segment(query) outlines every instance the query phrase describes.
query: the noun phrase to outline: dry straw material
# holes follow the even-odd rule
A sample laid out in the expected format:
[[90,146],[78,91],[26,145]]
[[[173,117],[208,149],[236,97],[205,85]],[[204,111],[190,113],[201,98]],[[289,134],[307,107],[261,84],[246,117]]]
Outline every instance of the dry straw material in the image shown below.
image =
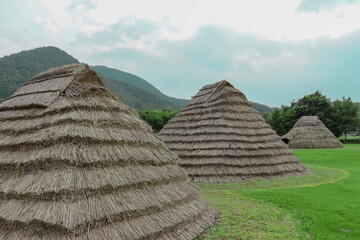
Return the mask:
[[284,142],[288,143],[290,148],[307,149],[333,148],[343,148],[343,145],[334,135],[323,123],[317,116],[302,116],[294,125],[294,127],[285,135],[282,138]]
[[193,181],[214,183],[221,182],[237,182],[257,178],[275,178],[293,175],[301,175],[307,171],[289,148],[271,128],[249,102],[243,93],[236,89],[228,82],[224,80],[213,84],[204,86],[187,104],[161,131],[158,135],[174,153],[178,154],[180,160],[179,164],[188,172]]
[[186,172],[177,165],[177,156],[171,153],[162,141],[153,135],[150,127],[138,117],[136,112],[121,103],[119,99],[106,88],[96,74],[85,64],[74,64],[48,70],[34,77],[0,105],[0,239],[165,239],[192,239],[199,235],[205,228],[214,224],[216,213],[201,196],[198,188],[190,182]]

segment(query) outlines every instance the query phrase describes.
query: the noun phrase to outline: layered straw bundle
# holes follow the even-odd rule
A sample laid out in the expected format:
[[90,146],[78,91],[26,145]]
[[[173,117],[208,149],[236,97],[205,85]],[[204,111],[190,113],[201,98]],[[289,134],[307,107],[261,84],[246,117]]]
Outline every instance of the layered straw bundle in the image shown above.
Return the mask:
[[137,117],[137,113],[120,102],[118,98],[106,89],[96,74],[85,64],[75,64],[48,70],[34,77],[0,105],[0,239],[169,239],[193,239],[214,222],[216,213],[200,195],[199,189],[190,182],[185,172],[177,164],[177,156],[171,153],[162,141],[153,135],[149,126]]
[[237,182],[257,178],[275,178],[293,175],[301,175],[307,171],[305,167],[274,131],[270,127],[248,101],[243,93],[224,80],[217,83],[204,86],[187,104],[160,132],[158,136],[166,143],[170,150],[177,154],[180,159],[179,163],[189,174],[193,181],[214,183],[221,182]]
[[317,116],[302,116],[294,125],[294,127],[285,135],[282,138],[284,142],[288,143],[290,148],[307,149],[333,148],[343,148],[343,145],[334,135],[323,123]]

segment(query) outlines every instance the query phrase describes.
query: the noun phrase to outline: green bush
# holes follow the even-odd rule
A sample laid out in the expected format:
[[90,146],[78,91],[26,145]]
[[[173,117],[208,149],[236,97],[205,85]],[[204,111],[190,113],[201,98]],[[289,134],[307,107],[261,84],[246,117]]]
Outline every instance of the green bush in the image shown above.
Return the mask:
[[151,110],[148,109],[144,110],[140,110],[138,111],[139,117],[148,123],[152,128],[154,133],[155,133],[159,132],[168,121],[174,117],[181,110],[172,111],[167,109],[157,110]]

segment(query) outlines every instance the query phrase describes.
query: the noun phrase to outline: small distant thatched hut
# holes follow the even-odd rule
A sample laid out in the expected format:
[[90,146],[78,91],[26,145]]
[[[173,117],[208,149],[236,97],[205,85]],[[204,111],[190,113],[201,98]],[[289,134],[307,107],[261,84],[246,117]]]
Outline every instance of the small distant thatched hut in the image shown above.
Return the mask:
[[343,148],[343,145],[334,135],[323,123],[317,116],[302,116],[294,125],[292,129],[288,133],[282,137],[283,141],[288,144],[290,148],[306,149],[335,148]]
[[170,150],[178,154],[180,160],[179,164],[187,171],[193,181],[214,183],[221,182],[237,182],[257,178],[275,178],[294,175],[300,175],[308,171],[305,167],[275,132],[270,127],[248,101],[243,93],[236,89],[228,82],[224,80],[213,84],[204,86],[187,104],[157,135],[166,143]]
[[214,222],[216,213],[201,196],[197,187],[190,182],[185,172],[177,164],[177,156],[171,153],[162,141],[153,135],[149,126],[137,117],[137,113],[125,105],[105,87],[94,71],[85,64],[75,64],[48,70],[34,77],[0,105],[0,239],[176,239],[193,239]]

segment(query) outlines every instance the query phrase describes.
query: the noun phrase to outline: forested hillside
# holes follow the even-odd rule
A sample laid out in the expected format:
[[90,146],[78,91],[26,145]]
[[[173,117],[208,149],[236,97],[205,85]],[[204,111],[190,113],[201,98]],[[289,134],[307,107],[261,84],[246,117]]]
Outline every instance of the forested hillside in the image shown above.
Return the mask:
[[169,102],[175,103],[176,104],[181,107],[185,106],[188,100],[184,99],[179,99],[167,96],[160,91],[151,84],[145,80],[135,75],[115,69],[106,67],[104,66],[92,66],[92,70],[93,69],[97,72],[102,74],[102,75],[112,79],[127,83],[147,91]]
[[[145,80],[135,75],[115,69],[104,66],[92,66],[92,69],[106,77],[128,83],[129,84],[140,88],[152,93],[161,98],[168,101],[176,104],[181,107],[185,106],[188,100],[186,99],[181,99],[170,97],[164,94],[151,84]],[[256,110],[262,113],[271,113],[275,109],[259,103],[251,102]]]
[[98,72],[97,72],[104,84],[122,100],[122,102],[131,107],[138,110],[141,109],[167,109],[176,110],[180,108],[177,104],[166,101],[153,94],[142,89],[131,85],[127,83],[115,80],[107,77]]
[[269,113],[269,114],[273,112],[276,109],[271,107],[270,107],[266,105],[253,102],[251,102],[251,103],[258,112],[262,114],[265,113]]

